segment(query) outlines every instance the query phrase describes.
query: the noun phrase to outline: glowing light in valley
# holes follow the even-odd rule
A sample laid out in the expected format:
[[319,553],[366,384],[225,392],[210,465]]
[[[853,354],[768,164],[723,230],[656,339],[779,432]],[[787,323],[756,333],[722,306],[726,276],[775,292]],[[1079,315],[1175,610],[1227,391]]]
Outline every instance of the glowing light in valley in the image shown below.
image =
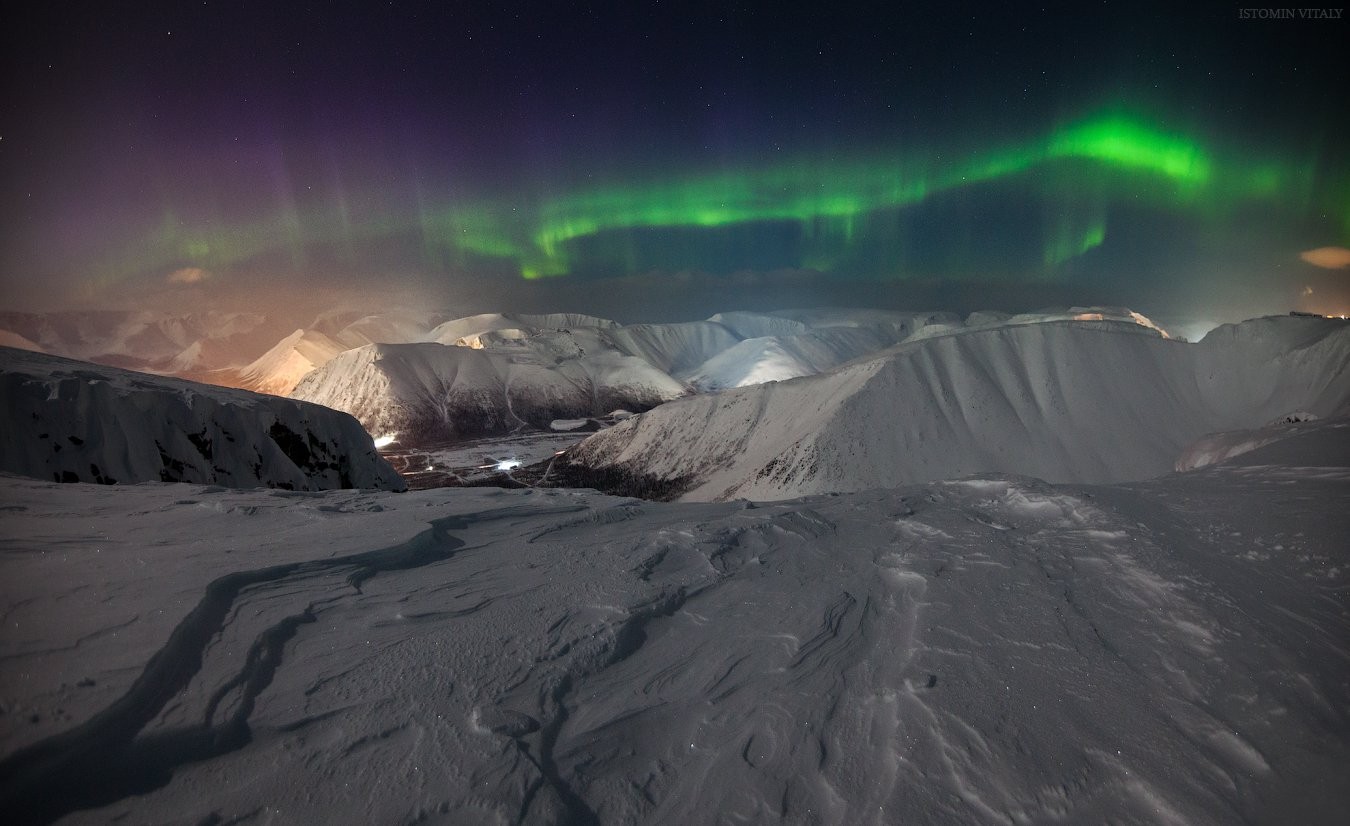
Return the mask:
[[385,447],[396,442],[398,434],[396,432],[380,436],[374,439],[374,446],[377,448]]
[[520,460],[514,459],[499,460],[494,467],[497,471],[508,472],[522,466],[523,464]]

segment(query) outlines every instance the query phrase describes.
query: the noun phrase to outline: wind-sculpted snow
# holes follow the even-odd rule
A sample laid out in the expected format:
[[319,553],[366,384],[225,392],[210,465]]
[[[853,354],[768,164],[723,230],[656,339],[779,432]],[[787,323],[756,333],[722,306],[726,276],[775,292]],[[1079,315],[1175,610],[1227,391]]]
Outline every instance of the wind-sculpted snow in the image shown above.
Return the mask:
[[154,376],[0,347],[0,393],[5,401],[5,437],[0,442],[0,471],[63,482],[133,483],[147,481],[211,483],[235,487],[266,486],[305,490],[346,487],[402,489],[406,484],[375,451],[371,438],[351,416],[313,404]]
[[574,477],[584,481],[584,470],[628,477],[648,488],[679,477],[688,499],[780,499],[804,494],[898,485],[980,472],[1015,472],[1056,481],[1109,482],[1148,478],[1168,472],[1187,445],[1208,432],[1255,427],[1297,409],[1325,416],[1350,406],[1350,325],[1334,320],[1280,317],[1220,328],[1198,344],[1167,340],[1140,324],[1061,321],[1013,324],[917,339],[822,375],[737,389],[668,404],[593,436],[568,454]]
[[10,823],[166,822],[831,823],[1334,823],[1350,803],[1341,775],[1350,755],[1350,623],[1337,600],[1347,574],[1347,468],[1290,466],[1271,456],[1263,466],[1219,467],[1129,487],[1066,489],[1019,477],[988,476],[770,505],[650,503],[572,491],[250,492],[181,487],[106,488],[0,479],[8,526],[0,550],[0,697],[0,797]]

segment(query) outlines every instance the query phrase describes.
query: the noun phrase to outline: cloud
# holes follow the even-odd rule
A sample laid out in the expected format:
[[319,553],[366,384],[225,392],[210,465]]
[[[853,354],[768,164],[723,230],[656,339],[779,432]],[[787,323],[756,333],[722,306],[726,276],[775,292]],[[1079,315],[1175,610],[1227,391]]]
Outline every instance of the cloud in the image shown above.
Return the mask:
[[1350,267],[1350,249],[1343,247],[1327,246],[1301,252],[1299,257],[1304,261],[1318,267],[1329,269],[1342,269]]
[[211,278],[211,273],[203,268],[191,267],[186,267],[171,272],[167,277],[167,283],[172,284],[196,284]]

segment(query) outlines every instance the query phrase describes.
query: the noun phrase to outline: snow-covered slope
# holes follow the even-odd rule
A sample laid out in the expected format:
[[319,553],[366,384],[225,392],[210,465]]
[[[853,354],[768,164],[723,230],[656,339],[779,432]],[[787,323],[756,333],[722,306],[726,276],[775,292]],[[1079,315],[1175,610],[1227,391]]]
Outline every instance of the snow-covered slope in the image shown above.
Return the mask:
[[425,340],[431,330],[446,320],[446,313],[429,310],[409,310],[405,309],[364,315],[340,314],[316,321],[313,330],[327,334],[332,340],[342,343],[348,349],[375,343],[409,343]]
[[622,352],[642,358],[657,368],[674,376],[682,375],[697,369],[709,359],[737,344],[741,339],[723,325],[708,320],[682,323],[627,325],[607,331],[609,340]]
[[350,347],[316,330],[297,329],[256,360],[238,372],[231,383],[239,387],[257,392],[278,395],[288,395],[303,377]]
[[140,368],[166,369],[177,360],[192,360],[183,352],[195,346],[200,353],[203,343],[209,344],[217,361],[210,364],[194,364],[191,369],[208,369],[242,365],[267,346],[259,346],[255,336],[267,334],[263,316],[255,313],[209,311],[197,313],[169,314],[146,310],[131,311],[102,310],[43,313],[0,312],[0,328],[11,331],[39,344],[44,351],[67,357]]
[[8,330],[0,330],[0,346],[7,347],[35,352],[44,352],[44,348],[35,342],[18,333]]
[[700,390],[714,391],[812,375],[831,369],[843,363],[881,350],[900,341],[900,334],[884,327],[835,326],[797,334],[768,336],[746,339],[714,356],[684,377],[689,383]]
[[687,399],[661,407],[595,435],[569,454],[572,466],[632,480],[637,487],[678,487],[691,499],[780,499],[803,494],[896,485],[982,472],[1016,472],[1055,481],[1106,482],[1149,478],[1169,471],[1184,448],[1206,432],[1258,426],[1295,409],[1326,416],[1350,405],[1350,324],[1323,319],[1273,318],[1218,329],[1198,345],[1166,340],[1140,324],[1060,321],[1001,326],[918,340],[822,375]]
[[1123,487],[1059,488],[1023,478],[991,476],[767,505],[638,502],[573,491],[434,490],[414,493],[241,491],[178,485],[101,488],[0,478],[5,553],[0,554],[0,807],[9,823],[242,823],[961,824],[1334,824],[1350,809],[1350,690],[1346,662],[1350,467],[1291,464],[1274,455],[1258,466],[1224,466]]
[[1320,450],[1335,445],[1340,460],[1350,466],[1350,416],[1341,416],[1330,419],[1322,419],[1302,411],[1297,411],[1282,419],[1259,428],[1208,434],[1187,447],[1174,464],[1178,472],[1190,471],[1241,458],[1244,463],[1254,460],[1259,461],[1268,445],[1285,445],[1282,449],[1289,450],[1289,444],[1310,444],[1312,436],[1324,436],[1316,441]]
[[617,322],[588,315],[571,313],[529,314],[510,314],[488,313],[447,321],[431,330],[424,340],[450,345],[466,340],[472,347],[472,340],[481,334],[504,329],[523,329],[532,330],[586,328],[610,328],[618,326]]
[[684,394],[686,387],[643,360],[610,350],[585,351],[590,340],[584,329],[531,338],[518,348],[494,347],[488,350],[438,344],[371,345],[342,353],[300,381],[291,396],[351,413],[373,434],[398,434],[403,443],[427,442],[506,433],[524,427],[546,430],[553,420],[604,415],[616,409],[644,410]]
[[375,452],[370,436],[347,414],[300,402],[138,373],[8,348],[0,348],[0,394],[4,399],[4,437],[0,441],[0,471],[65,482],[133,483],[152,480],[209,483],[235,487],[265,486],[304,490],[344,487],[403,489],[403,480]]

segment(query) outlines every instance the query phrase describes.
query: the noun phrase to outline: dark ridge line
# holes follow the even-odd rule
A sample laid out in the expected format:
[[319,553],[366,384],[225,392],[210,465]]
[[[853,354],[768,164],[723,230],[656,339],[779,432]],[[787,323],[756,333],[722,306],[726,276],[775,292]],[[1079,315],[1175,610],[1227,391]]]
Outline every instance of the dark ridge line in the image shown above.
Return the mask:
[[684,587],[669,592],[663,592],[646,603],[634,607],[615,632],[603,661],[565,672],[547,695],[556,708],[556,713],[543,724],[539,732],[539,756],[534,758],[524,737],[512,737],[519,752],[539,770],[543,783],[535,783],[525,791],[516,822],[530,822],[531,809],[541,788],[545,784],[553,790],[566,812],[565,822],[571,826],[597,826],[600,822],[598,815],[585,800],[559,772],[554,753],[558,737],[570,714],[566,701],[577,681],[602,671],[632,656],[646,641],[646,628],[652,621],[672,616],[684,606],[690,595]]
[[21,749],[0,761],[0,807],[14,824],[49,823],[72,811],[112,803],[129,795],[147,792],[168,783],[176,766],[243,747],[250,739],[247,719],[257,695],[269,685],[282,660],[282,649],[302,624],[314,621],[312,605],[262,632],[252,645],[243,671],[226,685],[245,685],[239,706],[229,721],[215,728],[208,723],[219,698],[212,698],[203,726],[136,739],[171,699],[185,689],[200,670],[206,645],[221,631],[238,596],[246,588],[295,576],[309,577],[351,567],[357,584],[379,572],[413,569],[447,559],[465,543],[447,534],[448,527],[465,527],[476,519],[471,516],[432,520],[430,528],[400,545],[329,559],[284,564],[224,575],[207,584],[202,599],[180,622],[126,693],[81,725]]
[[[555,793],[566,812],[566,823],[570,826],[597,826],[600,822],[597,814],[560,774],[554,756],[554,748],[562,728],[571,714],[564,701],[575,685],[572,674],[565,674],[553,688],[549,695],[558,712],[540,730],[539,755],[537,760],[530,758],[540,772],[544,781]],[[538,791],[537,786],[522,802],[520,822],[528,822],[527,816]],[[518,748],[529,758],[528,749],[517,739]]]

